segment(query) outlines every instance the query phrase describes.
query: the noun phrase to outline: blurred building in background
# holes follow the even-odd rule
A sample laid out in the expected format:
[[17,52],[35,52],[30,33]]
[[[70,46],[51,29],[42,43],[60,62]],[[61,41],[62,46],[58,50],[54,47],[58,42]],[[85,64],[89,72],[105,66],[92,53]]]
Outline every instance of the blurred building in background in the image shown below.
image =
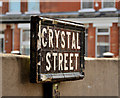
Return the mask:
[[80,0],[80,2],[39,2],[39,0],[26,0],[28,1],[22,0],[16,0],[18,2],[13,2],[14,0],[7,0],[10,2],[6,2],[1,0],[0,3],[0,13],[1,11],[0,20],[1,21],[0,28],[0,52],[6,53],[10,53],[19,52],[22,54],[29,55],[30,53],[30,16],[33,15],[38,15],[65,20],[67,20],[85,24],[86,30],[85,39],[86,37],[86,53],[85,55],[89,57],[103,57],[103,53],[108,52],[110,52],[114,54],[114,56],[118,56],[119,54],[119,34],[120,24],[118,20],[118,16],[120,12],[120,3],[115,0],[109,0],[113,2],[108,2],[108,0],[102,0],[98,2],[94,0],[92,0],[96,2],[84,2],[89,0]]

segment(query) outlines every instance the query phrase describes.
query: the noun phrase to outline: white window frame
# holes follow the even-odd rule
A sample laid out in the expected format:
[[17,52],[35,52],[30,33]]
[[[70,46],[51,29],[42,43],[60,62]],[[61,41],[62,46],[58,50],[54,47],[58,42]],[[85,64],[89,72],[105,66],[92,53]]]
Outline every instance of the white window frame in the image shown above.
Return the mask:
[[102,1],[102,8],[98,11],[103,12],[113,11],[117,11],[115,4],[116,6],[115,2],[116,4],[116,0],[114,0],[114,7],[108,8],[104,8],[104,4],[103,0]]
[[0,7],[4,6],[3,5],[3,1],[0,1]]
[[94,5],[94,1],[92,1],[93,3],[93,7],[91,8],[84,9],[82,5],[82,4],[84,0],[81,0],[80,4],[81,6],[81,10],[80,8],[79,12],[95,12]]
[[20,52],[22,55],[22,36],[23,30],[30,30],[30,24],[28,23],[24,24],[18,24],[18,28],[20,28]]
[[4,34],[0,34],[0,38],[4,38]]
[[[40,14],[40,1],[38,0],[39,2],[39,11],[28,11],[24,13],[26,14]],[[29,0],[28,1],[29,3]],[[29,5],[28,6],[29,8]]]
[[[13,15],[17,14],[17,15],[21,14],[21,0],[20,0],[19,4],[20,2],[20,11],[12,12],[10,11],[5,14],[7,15],[11,15],[15,14]],[[11,1],[12,0],[9,0],[9,3],[10,4]],[[10,9],[10,5],[9,6],[9,10]],[[14,1],[15,1],[16,0],[14,0]]]
[[[20,52],[22,55],[22,45],[30,45],[30,41],[28,41],[23,44],[22,39],[23,30],[29,30],[30,32],[30,29],[21,29],[20,36]],[[30,55],[30,54],[29,53],[29,55]]]
[[[97,46],[97,41],[98,35],[108,35],[109,37],[109,42],[108,47],[109,45],[109,52],[110,50],[110,27],[96,27],[96,38],[95,45],[96,43],[95,48],[95,57],[97,57],[97,48],[98,44]],[[106,32],[98,33],[98,29],[108,29],[108,32]],[[102,45],[101,44],[101,46],[102,46]]]

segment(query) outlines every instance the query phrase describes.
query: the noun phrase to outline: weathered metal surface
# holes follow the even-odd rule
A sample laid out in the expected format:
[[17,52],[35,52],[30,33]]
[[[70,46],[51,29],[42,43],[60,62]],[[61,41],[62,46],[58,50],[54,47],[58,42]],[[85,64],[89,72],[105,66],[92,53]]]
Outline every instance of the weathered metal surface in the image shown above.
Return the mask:
[[67,80],[82,79],[83,79],[84,75],[83,71],[84,67],[84,62],[85,40],[85,36],[84,32],[85,30],[82,24],[54,19],[45,18],[37,16],[32,16],[31,19],[31,49],[30,53],[31,59],[31,82],[36,82],[38,83],[42,81],[45,82],[51,81],[50,82]]
[[60,98],[60,92],[59,87],[60,83],[54,83],[53,86],[53,98]]

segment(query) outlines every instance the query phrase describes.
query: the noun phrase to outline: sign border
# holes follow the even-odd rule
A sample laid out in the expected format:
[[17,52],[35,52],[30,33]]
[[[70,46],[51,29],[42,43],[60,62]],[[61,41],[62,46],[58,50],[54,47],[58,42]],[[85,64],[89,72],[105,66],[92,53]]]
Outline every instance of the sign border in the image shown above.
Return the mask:
[[[63,20],[53,19],[48,18],[39,16],[31,16],[31,22],[30,20],[31,27],[30,44],[30,82],[33,83],[50,82],[66,81],[73,80],[78,80],[83,79],[85,75],[84,74],[83,70],[85,69],[84,64],[85,66],[84,54],[85,56],[85,29],[83,24],[67,21]],[[47,24],[51,25],[55,26],[53,25],[58,25],[60,28],[60,26],[63,27],[64,25],[64,28],[68,28],[74,30],[80,30],[81,32],[81,41],[80,39],[81,44],[80,59],[80,72],[76,72],[62,73],[54,73],[46,74],[40,73],[42,74],[38,75],[38,68],[37,61],[38,63],[38,58],[41,58],[37,56],[40,51],[38,53],[37,48],[37,43],[39,28],[39,21],[41,21]]]

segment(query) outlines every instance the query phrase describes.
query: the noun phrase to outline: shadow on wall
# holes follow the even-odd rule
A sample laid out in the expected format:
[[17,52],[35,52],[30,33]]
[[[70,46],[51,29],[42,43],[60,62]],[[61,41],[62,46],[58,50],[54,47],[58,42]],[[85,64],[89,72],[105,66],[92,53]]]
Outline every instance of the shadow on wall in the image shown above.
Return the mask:
[[30,58],[27,56],[22,56],[24,55],[18,56],[19,55],[14,55],[8,54],[10,55],[4,54],[6,55],[2,55],[2,96],[41,96],[43,95],[42,84],[34,84],[29,82],[29,81],[30,75],[29,77],[30,71]]

